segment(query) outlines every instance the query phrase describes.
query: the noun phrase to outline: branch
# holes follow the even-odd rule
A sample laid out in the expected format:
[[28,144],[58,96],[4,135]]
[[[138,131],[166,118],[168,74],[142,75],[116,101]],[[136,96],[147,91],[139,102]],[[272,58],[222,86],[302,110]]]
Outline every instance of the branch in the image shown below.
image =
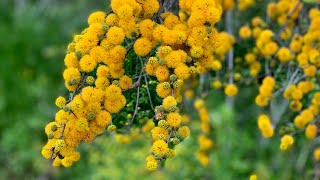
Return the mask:
[[289,22],[289,21],[295,11],[298,10],[300,3],[301,3],[300,0],[296,3],[296,4],[292,10],[291,8],[291,11],[287,14],[285,23],[284,24],[281,28],[280,32],[279,33],[279,37],[281,33],[281,32],[285,30],[285,28],[288,26]]

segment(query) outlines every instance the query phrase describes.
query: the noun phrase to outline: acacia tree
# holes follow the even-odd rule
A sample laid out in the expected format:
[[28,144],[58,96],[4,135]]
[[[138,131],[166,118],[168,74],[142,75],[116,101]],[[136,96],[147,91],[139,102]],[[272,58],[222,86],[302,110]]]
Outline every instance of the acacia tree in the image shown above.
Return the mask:
[[[153,142],[146,164],[147,169],[153,171],[162,166],[167,159],[175,156],[174,147],[190,135],[187,105],[192,101],[201,121],[201,134],[198,139],[199,149],[196,155],[203,166],[207,166],[209,162],[208,154],[213,147],[212,130],[209,113],[203,100],[210,89],[218,90],[223,88],[229,105],[233,106],[237,94],[242,92],[238,87],[259,85],[256,98],[251,101],[261,108],[261,113],[257,118],[257,126],[264,138],[278,137],[281,150],[288,151],[294,143],[294,137],[305,132],[306,139],[315,139],[314,154],[315,168],[320,157],[320,149],[316,148],[320,100],[319,81],[317,69],[320,65],[319,39],[320,35],[320,11],[311,4],[306,5],[298,0],[284,0],[268,3],[265,17],[257,16],[245,24],[236,25],[234,12],[238,14],[254,5],[254,1],[239,1],[236,9],[234,0],[215,1],[211,0],[182,0],[178,1],[150,0],[111,0],[111,11],[107,13],[99,11],[91,14],[88,19],[89,26],[76,36],[68,46],[64,61],[66,66],[63,75],[66,87],[70,93],[69,99],[61,96],[56,99],[56,104],[59,109],[54,120],[46,126],[45,131],[48,136],[48,143],[42,148],[42,155],[46,158],[52,160],[53,166],[62,166],[69,167],[81,158],[76,149],[82,141],[90,143],[107,129],[108,133],[117,133],[120,142],[128,142],[133,134],[132,127],[139,128],[142,133],[151,133]],[[215,27],[223,15],[226,23],[220,22],[225,31],[220,31]],[[306,14],[310,15],[308,19],[304,18]],[[241,47],[244,42],[247,47]],[[317,170],[314,176],[318,176]]]

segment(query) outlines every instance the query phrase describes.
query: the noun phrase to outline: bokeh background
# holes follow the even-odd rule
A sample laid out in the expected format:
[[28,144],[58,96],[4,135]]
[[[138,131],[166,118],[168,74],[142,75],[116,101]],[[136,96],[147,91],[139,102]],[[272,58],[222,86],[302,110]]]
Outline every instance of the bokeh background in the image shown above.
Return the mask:
[[[81,155],[81,160],[69,168],[53,168],[48,161],[41,156],[41,149],[47,140],[44,131],[45,124],[53,120],[56,110],[54,103],[56,97],[60,95],[67,95],[62,78],[64,66],[63,60],[67,44],[71,41],[74,34],[78,33],[86,26],[87,18],[90,13],[97,10],[107,11],[109,2],[105,0],[7,0],[0,0],[0,7],[0,148],[0,179],[140,179],[248,179],[251,173],[256,173],[260,179],[307,179],[312,172],[311,151],[312,144],[306,141],[300,142],[300,147],[285,153],[279,151],[279,139],[265,140],[260,136],[256,123],[256,118],[259,112],[253,102],[257,87],[241,87],[241,92],[236,101],[235,107],[232,109],[225,104],[225,99],[222,92],[210,92],[206,99],[214,129],[215,147],[210,156],[210,166],[203,168],[197,160],[195,154],[197,150],[197,138],[199,126],[199,122],[194,114],[191,123],[192,135],[177,147],[176,157],[167,161],[165,168],[153,174],[145,170],[145,158],[149,153],[151,142],[150,136],[141,135],[130,143],[123,145],[115,141],[113,136],[103,135],[97,138],[95,142],[90,144],[82,144],[79,148]],[[263,7],[254,7],[252,14]],[[243,17],[242,22],[246,22],[247,14]]]

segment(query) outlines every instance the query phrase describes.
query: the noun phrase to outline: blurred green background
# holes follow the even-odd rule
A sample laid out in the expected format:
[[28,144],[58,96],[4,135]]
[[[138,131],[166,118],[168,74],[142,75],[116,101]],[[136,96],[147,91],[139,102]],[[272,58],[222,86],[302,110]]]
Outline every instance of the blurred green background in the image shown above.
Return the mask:
[[260,179],[307,179],[312,172],[310,142],[302,141],[298,147],[286,153],[280,152],[278,138],[274,138],[272,141],[262,139],[256,125],[256,118],[259,112],[253,103],[254,98],[257,87],[241,87],[241,94],[237,97],[235,108],[230,110],[224,103],[224,96],[222,92],[211,92],[206,99],[214,128],[215,148],[211,153],[209,167],[203,168],[197,160],[194,153],[197,149],[197,136],[199,129],[199,122],[193,113],[191,125],[192,135],[177,147],[176,157],[167,161],[165,168],[155,173],[150,173],[145,170],[145,158],[149,153],[151,145],[151,140],[149,136],[142,135],[129,144],[123,145],[116,142],[113,137],[100,136],[93,144],[82,144],[79,148],[81,155],[81,160],[70,168],[53,168],[47,160],[42,157],[40,152],[47,139],[44,132],[44,125],[53,119],[56,111],[54,103],[56,97],[60,95],[66,95],[62,75],[64,67],[63,61],[67,44],[71,41],[74,34],[80,32],[86,25],[88,15],[95,10],[108,10],[108,4],[106,0],[91,1],[87,0],[50,0],[1,0],[0,5],[0,95],[0,179],[136,179],[140,178],[147,179],[248,179],[251,173],[257,173]]

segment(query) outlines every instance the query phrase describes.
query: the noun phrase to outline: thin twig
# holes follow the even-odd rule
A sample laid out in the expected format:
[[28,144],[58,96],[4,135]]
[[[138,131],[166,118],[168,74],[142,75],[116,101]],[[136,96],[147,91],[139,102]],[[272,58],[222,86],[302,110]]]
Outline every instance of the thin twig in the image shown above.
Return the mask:
[[281,32],[284,31],[287,26],[288,26],[289,22],[290,19],[295,11],[298,10],[300,3],[301,3],[300,0],[296,3],[296,4],[292,10],[291,8],[291,11],[287,14],[285,23],[284,24],[281,28],[280,32],[279,32],[278,36],[280,36]]
[[146,85],[146,88],[148,95],[150,103],[152,110],[154,110],[153,101],[152,103],[151,95],[149,90],[147,78],[145,73],[144,76],[143,74]]

